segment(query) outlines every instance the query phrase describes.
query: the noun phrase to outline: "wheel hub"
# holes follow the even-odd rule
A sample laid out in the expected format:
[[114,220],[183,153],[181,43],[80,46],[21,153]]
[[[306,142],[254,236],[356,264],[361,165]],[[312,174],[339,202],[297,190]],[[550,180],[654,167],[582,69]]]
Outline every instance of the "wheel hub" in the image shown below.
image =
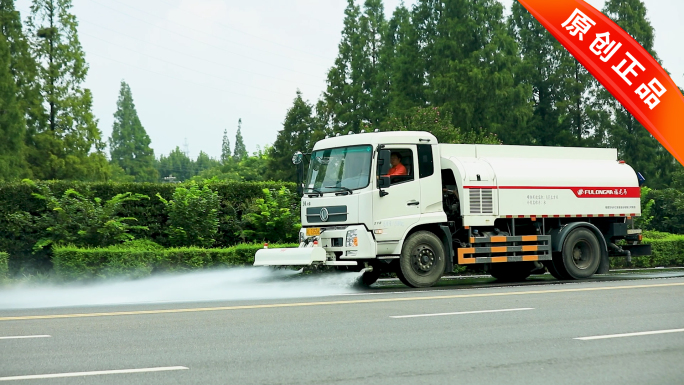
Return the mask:
[[430,247],[423,245],[417,247],[412,255],[412,265],[414,269],[417,273],[427,273],[431,271],[435,264],[435,259],[436,257],[434,251]]
[[573,251],[573,262],[576,267],[583,270],[588,268],[591,263],[591,258],[592,253],[591,246],[585,241],[580,241],[574,246]]

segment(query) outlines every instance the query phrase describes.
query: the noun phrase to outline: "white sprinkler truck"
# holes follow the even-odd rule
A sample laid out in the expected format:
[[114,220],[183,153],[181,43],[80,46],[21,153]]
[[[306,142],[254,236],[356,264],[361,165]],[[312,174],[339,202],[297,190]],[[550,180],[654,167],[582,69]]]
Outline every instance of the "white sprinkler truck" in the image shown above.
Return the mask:
[[[302,228],[299,234],[300,248],[258,250],[255,257],[256,266],[292,266],[325,265],[363,272],[362,279],[365,284],[373,284],[382,272],[395,272],[403,283],[412,287],[430,287],[444,274],[452,272],[455,265],[485,264],[490,274],[500,280],[523,280],[533,273],[549,272],[558,279],[582,279],[608,271],[610,256],[650,255],[650,245],[641,245],[641,230],[633,228],[632,219],[640,214],[640,184],[644,179],[618,157],[615,149],[453,144],[439,144],[432,134],[425,132],[384,132],[356,134],[327,138],[316,143],[312,152],[306,178],[300,183]],[[295,153],[293,160],[302,179],[304,154]],[[404,165],[397,167],[388,176],[392,162]]]

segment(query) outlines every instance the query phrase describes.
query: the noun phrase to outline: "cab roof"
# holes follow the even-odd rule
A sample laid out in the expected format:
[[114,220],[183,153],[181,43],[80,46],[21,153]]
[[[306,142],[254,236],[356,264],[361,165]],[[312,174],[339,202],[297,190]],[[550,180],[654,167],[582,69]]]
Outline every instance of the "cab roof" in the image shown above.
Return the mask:
[[438,144],[436,137],[430,133],[419,131],[400,131],[396,132],[380,132],[353,134],[336,136],[324,139],[316,143],[314,147],[314,151],[322,149],[352,146],[357,145],[371,145],[374,147],[379,144],[429,144],[434,145]]

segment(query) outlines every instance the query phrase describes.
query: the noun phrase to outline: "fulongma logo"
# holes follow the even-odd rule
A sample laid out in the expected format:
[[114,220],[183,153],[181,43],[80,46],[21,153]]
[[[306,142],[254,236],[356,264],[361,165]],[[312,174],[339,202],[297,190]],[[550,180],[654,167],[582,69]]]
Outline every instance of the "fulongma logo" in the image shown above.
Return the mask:
[[577,197],[582,198],[637,198],[641,195],[638,187],[634,187],[624,188],[621,187],[617,188],[598,188],[594,189],[584,188],[571,188]]
[[611,189],[609,190],[580,190],[579,193],[581,196],[584,191],[584,194],[591,195],[619,195],[619,192],[618,192]]
[[322,208],[320,212],[320,215],[321,221],[326,222],[329,218],[329,213],[327,209],[328,208]]

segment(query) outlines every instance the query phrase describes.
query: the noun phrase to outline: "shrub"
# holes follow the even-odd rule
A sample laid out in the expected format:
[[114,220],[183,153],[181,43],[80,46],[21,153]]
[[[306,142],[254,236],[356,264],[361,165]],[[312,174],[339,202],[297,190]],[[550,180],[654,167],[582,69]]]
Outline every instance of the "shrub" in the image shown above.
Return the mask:
[[9,270],[9,266],[8,264],[9,260],[9,256],[7,253],[1,252],[0,253],[0,282],[1,282],[6,278],[8,277]]
[[[684,233],[684,192],[671,188],[660,190],[648,190],[645,199],[642,199],[642,208],[650,220],[647,227],[645,229],[678,234]],[[649,206],[646,205],[653,201]]]
[[[137,278],[148,276],[153,273],[179,271],[225,266],[248,266],[253,264],[256,251],[262,248],[262,244],[243,244],[223,249],[179,248],[149,250],[129,248],[124,245],[119,245],[106,248],[79,248],[71,246],[54,246],[54,258],[55,274],[60,278],[66,280],[87,280],[116,277]],[[297,247],[297,244],[285,244],[280,246],[275,245],[272,247]]]
[[159,250],[163,250],[164,247],[153,241],[146,239],[138,239],[134,240],[128,241],[118,246],[119,248],[126,249],[133,249],[153,251]]
[[151,272],[158,255],[154,251],[131,249],[113,248],[91,249],[79,248],[72,246],[56,246],[53,250],[53,261],[55,274],[60,278],[66,280],[88,280],[96,278],[115,277],[121,277],[136,278],[148,276]]
[[611,267],[615,268],[624,267],[649,268],[658,267],[684,267],[684,235],[671,234],[655,232],[647,232],[646,235],[654,237],[644,237],[643,242],[652,246],[652,255],[648,256],[631,257],[631,264],[627,263],[625,258],[611,258]]
[[34,193],[33,196],[46,202],[47,211],[37,219],[38,227],[45,230],[45,235],[35,243],[34,249],[38,250],[55,243],[68,243],[80,246],[106,246],[134,239],[129,230],[133,229],[146,230],[146,226],[134,226],[127,223],[137,220],[132,217],[121,217],[119,213],[124,202],[150,198],[144,195],[129,193],[117,194],[103,204],[101,198],[97,197],[91,199],[72,189],[66,190],[60,198],[56,198],[47,187],[42,186],[38,187],[39,193]]
[[205,185],[201,188],[194,182],[189,182],[188,188],[182,187],[176,188],[172,200],[166,200],[160,194],[156,194],[168,209],[169,225],[168,232],[172,246],[188,246],[211,247],[215,242],[219,224],[218,216],[219,200],[218,194]]
[[245,214],[243,215],[242,228],[239,234],[243,241],[254,240],[277,242],[291,242],[295,240],[298,232],[301,227],[299,215],[299,212],[293,212],[293,195],[287,188],[283,187],[279,191],[273,191],[267,189],[262,189],[263,197],[255,199],[248,204]]
[[641,205],[641,216],[636,217],[634,220],[634,225],[638,228],[646,230],[651,229],[652,227],[653,216],[652,213],[654,209],[655,201],[650,194],[653,190],[648,187],[644,186],[641,189],[640,197]]

